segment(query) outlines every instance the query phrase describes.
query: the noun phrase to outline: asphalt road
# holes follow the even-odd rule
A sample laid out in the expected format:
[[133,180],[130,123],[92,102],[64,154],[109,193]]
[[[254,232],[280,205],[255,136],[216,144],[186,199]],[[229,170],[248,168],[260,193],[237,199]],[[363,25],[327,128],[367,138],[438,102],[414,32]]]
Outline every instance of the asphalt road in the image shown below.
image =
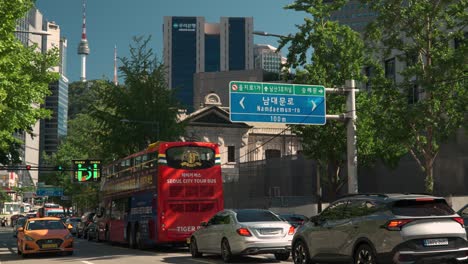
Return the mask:
[[[83,239],[75,239],[75,250],[73,256],[62,256],[55,254],[45,254],[33,256],[23,259],[22,256],[17,255],[16,240],[12,235],[12,228],[8,228],[0,227],[0,264],[61,264],[63,263],[70,264],[153,264],[158,263],[179,264],[219,264],[223,263],[219,256],[213,255],[209,255],[199,259],[192,259],[186,247],[172,248],[174,247],[162,247],[146,250],[138,250],[130,249],[120,245],[113,245],[106,243],[91,242]],[[255,256],[242,257],[235,260],[234,263],[242,264],[265,263],[292,263],[291,257],[288,261],[279,261],[275,260],[273,255],[259,255]]]

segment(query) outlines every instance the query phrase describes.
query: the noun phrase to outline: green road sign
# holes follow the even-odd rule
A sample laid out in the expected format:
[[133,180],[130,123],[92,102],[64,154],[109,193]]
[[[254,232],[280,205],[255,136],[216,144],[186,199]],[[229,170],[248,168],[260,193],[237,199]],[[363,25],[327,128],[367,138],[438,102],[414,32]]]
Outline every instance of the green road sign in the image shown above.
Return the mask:
[[324,86],[320,85],[291,84],[283,83],[269,83],[255,82],[231,81],[229,86],[230,102],[230,120],[233,122],[264,122],[273,123],[323,125],[326,123],[326,90]]

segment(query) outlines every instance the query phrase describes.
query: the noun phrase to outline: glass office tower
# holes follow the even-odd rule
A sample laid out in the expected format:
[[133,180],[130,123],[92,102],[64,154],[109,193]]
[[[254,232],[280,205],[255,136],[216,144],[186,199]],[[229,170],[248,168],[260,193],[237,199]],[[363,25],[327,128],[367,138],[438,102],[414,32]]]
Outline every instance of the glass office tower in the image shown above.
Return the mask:
[[167,76],[168,82],[168,86],[176,91],[176,95],[179,100],[187,109],[190,112],[194,110],[193,74],[201,72],[214,72],[253,69],[253,18],[241,18],[222,17],[220,23],[205,23],[204,17],[164,17],[163,33],[164,43],[164,62],[168,71]]

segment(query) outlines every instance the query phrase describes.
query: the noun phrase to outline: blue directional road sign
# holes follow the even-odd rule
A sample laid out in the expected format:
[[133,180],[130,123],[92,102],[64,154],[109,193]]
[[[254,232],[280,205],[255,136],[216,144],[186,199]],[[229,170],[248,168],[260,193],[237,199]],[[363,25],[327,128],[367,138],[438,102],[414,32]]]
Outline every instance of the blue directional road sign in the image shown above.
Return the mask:
[[326,121],[326,104],[325,87],[318,85],[289,84],[279,83],[244,82],[239,81],[231,81],[229,86],[230,92],[230,120],[233,122],[264,122],[273,123],[325,125]]
[[59,187],[41,187],[36,190],[36,195],[39,196],[63,196],[63,188]]

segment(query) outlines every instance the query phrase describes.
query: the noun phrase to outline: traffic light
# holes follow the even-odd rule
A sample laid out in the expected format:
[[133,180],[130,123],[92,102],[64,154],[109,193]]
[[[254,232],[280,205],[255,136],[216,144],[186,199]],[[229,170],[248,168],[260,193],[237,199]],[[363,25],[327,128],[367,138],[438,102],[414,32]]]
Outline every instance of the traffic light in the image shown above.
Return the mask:
[[31,165],[26,165],[25,168],[27,170],[31,170]]
[[57,165],[56,167],[55,165],[55,170],[58,171],[63,171],[64,169],[62,165]]

